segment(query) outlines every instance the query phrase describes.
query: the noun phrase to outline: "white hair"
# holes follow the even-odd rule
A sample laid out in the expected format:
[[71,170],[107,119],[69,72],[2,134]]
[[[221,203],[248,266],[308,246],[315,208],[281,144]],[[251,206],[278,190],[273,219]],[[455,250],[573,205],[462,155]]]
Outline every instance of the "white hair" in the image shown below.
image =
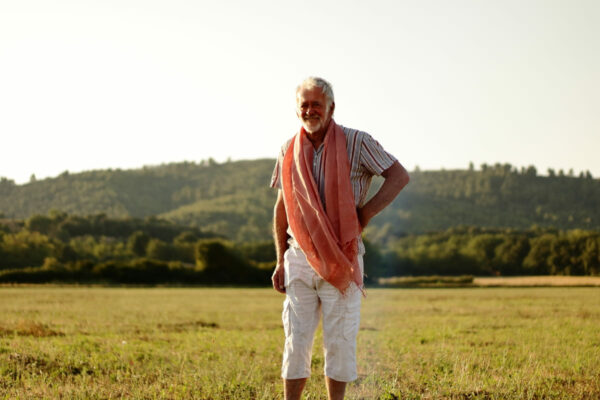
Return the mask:
[[296,97],[301,89],[311,89],[317,87],[321,89],[326,98],[326,107],[328,111],[334,102],[334,96],[332,86],[329,82],[322,78],[318,77],[307,77],[296,89]]

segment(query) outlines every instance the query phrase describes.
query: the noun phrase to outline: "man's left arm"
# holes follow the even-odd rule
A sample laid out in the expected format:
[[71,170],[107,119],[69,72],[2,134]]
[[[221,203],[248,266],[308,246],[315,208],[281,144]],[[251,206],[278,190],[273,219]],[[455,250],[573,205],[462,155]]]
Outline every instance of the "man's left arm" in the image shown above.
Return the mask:
[[357,210],[359,221],[363,229],[365,228],[371,219],[391,203],[399,193],[409,182],[409,175],[405,168],[396,160],[392,165],[381,174],[385,180],[378,192],[362,207]]

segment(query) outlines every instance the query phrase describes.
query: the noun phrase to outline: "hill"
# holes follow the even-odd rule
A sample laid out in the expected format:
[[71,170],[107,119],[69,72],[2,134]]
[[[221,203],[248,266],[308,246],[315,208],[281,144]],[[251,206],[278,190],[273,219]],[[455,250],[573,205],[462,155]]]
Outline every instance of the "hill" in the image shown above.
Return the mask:
[[[276,192],[268,187],[274,160],[262,159],[219,163],[212,161],[174,163],[131,170],[98,170],[73,174],[66,172],[56,177],[18,185],[6,178],[0,178],[0,212],[5,218],[26,219],[37,214],[46,214],[52,210],[58,210],[71,214],[87,215],[103,213],[111,217],[138,217],[158,216],[177,223],[219,233],[238,241],[252,241],[268,239],[271,233],[270,221]],[[490,166],[483,164],[480,169],[424,171],[411,171],[411,182],[391,206],[374,219],[366,232],[373,241],[383,241],[387,238],[444,229],[464,225],[494,228],[513,228],[524,229],[534,226],[564,229],[600,229],[600,181],[587,173],[576,177],[550,171],[550,176],[540,176],[533,167],[518,169],[506,163]],[[382,182],[375,180],[374,187]]]
[[533,226],[563,229],[585,229],[598,230],[600,226],[600,180],[592,178],[589,173],[577,177],[564,175],[561,171],[557,176],[551,169],[549,176],[539,176],[533,167],[517,169],[508,164],[490,166],[483,164],[481,170],[415,171],[411,173],[411,182],[391,206],[375,218],[375,226],[370,230],[376,236],[401,236],[406,233],[419,233],[446,229],[457,226],[475,226],[491,228],[507,228],[526,229]]

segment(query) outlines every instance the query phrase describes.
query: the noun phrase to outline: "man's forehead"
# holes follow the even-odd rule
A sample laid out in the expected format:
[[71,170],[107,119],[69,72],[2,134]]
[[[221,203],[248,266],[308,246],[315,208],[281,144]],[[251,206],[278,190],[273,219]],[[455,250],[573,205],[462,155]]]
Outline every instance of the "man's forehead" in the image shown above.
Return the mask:
[[297,96],[297,100],[298,102],[310,100],[318,100],[325,101],[325,95],[320,87],[312,87],[310,88],[302,88],[298,91]]

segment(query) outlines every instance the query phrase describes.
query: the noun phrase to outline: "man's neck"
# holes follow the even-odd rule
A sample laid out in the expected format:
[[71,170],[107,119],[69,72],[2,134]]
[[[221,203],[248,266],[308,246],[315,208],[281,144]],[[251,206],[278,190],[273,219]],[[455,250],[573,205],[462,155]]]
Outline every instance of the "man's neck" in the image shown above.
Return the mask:
[[318,149],[321,144],[323,143],[328,130],[329,125],[331,121],[330,119],[323,127],[317,131],[313,133],[311,133],[307,131],[306,132],[307,137],[312,144],[315,149]]

